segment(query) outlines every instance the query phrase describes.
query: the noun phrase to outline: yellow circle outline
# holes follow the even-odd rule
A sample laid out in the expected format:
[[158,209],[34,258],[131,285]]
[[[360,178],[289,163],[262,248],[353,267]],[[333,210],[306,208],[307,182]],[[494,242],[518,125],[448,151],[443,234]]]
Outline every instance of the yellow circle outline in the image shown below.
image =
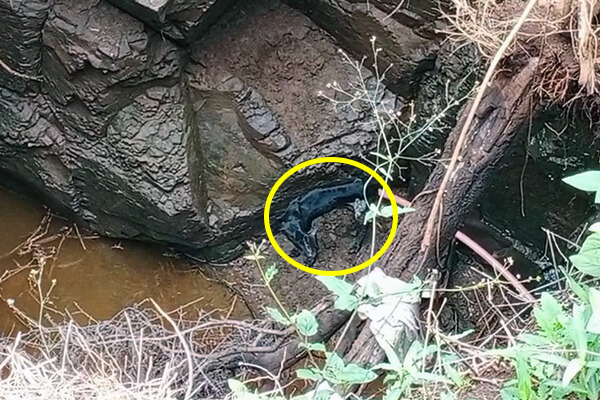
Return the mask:
[[[306,161],[290,169],[282,176],[278,180],[272,188],[268,196],[265,207],[264,216],[264,222],[267,235],[274,248],[280,256],[290,264],[303,271],[317,275],[328,276],[340,276],[360,271],[373,263],[381,257],[390,246],[396,233],[398,222],[398,209],[396,201],[390,187],[379,174],[367,166],[359,162],[349,159],[338,157],[323,157]],[[372,257],[363,263],[353,267],[337,271],[325,271],[308,267],[296,261],[287,255],[280,247],[276,241],[272,232],[269,219],[270,207],[276,192],[286,179],[303,168],[320,163],[341,163],[353,166],[362,170],[374,177],[387,193],[390,200],[393,212],[393,218],[392,227],[389,235],[386,241],[379,251]]]

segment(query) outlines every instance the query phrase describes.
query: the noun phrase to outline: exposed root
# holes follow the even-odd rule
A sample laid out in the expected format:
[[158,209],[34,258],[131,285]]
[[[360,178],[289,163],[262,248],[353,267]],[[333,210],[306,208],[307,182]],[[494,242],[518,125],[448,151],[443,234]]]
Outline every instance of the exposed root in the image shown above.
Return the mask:
[[576,51],[576,55],[579,62],[579,85],[590,95],[594,94],[598,90],[597,86],[598,60],[598,25],[594,23],[596,17],[600,6],[600,2],[593,0],[579,0],[579,5],[577,22]]

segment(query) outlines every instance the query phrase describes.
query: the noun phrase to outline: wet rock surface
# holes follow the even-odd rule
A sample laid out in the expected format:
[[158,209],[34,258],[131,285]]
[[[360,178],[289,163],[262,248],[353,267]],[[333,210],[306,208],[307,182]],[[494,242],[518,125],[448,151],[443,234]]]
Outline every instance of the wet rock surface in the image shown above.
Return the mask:
[[181,42],[191,43],[210,28],[213,23],[218,19],[227,8],[237,1],[234,0],[122,0],[107,0],[115,6],[121,8],[173,40]]
[[[304,15],[280,3],[266,0],[235,6],[192,48],[184,49],[138,19],[105,1],[57,0],[53,4],[0,1],[0,16],[11,14],[7,20],[16,27],[21,23],[27,42],[7,52],[7,63],[14,62],[16,72],[42,76],[40,81],[20,78],[3,69],[0,78],[0,184],[37,196],[58,211],[102,235],[158,242],[197,253],[200,257],[215,260],[229,259],[238,254],[244,240],[263,233],[263,207],[270,187],[285,170],[306,159],[327,155],[357,157],[372,146],[374,135],[368,112],[357,110],[334,110],[330,103],[316,95],[332,80],[350,80],[357,71],[342,62],[332,41]],[[312,169],[288,182],[278,195],[273,206],[273,214],[281,213],[290,199],[329,180],[334,182],[350,172],[331,165]],[[385,91],[384,100],[394,104],[400,100]],[[15,39],[3,41],[10,48]]]
[[2,21],[2,28],[0,32],[0,42],[2,46],[2,61],[6,66],[0,69],[0,86],[20,92],[24,91],[31,83],[31,79],[26,79],[21,75],[37,76],[41,63],[42,28],[50,10],[50,0],[20,0],[10,1],[0,1],[0,21]]

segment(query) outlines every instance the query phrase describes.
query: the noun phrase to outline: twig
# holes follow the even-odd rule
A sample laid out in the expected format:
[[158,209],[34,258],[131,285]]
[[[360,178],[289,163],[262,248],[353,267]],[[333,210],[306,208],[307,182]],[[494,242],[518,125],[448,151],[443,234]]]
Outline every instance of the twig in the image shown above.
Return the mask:
[[82,238],[78,228],[77,224],[73,224],[73,225],[75,229],[76,234],[78,238],[82,248],[85,251],[87,251],[87,249]]
[[456,239],[463,243],[486,261],[496,271],[500,274],[528,301],[535,302],[536,300],[531,294],[514,275],[489,253],[467,235],[460,231],[457,231],[455,235]]
[[177,325],[168,314],[164,312],[160,306],[152,298],[150,300],[155,308],[167,321],[172,327],[179,338],[182,346],[186,350],[188,369],[188,384],[186,392],[185,399],[190,399],[194,388],[194,384],[193,377],[194,367],[191,354],[193,354],[187,342],[183,336],[180,332]]
[[390,18],[397,12],[398,12],[404,3],[404,0],[400,0],[399,4],[387,15],[384,17],[382,21],[384,22],[389,18]]
[[39,76],[32,76],[21,73],[13,69],[1,59],[0,60],[0,66],[6,70],[6,71],[15,76],[21,78],[29,80],[41,81],[43,77]]

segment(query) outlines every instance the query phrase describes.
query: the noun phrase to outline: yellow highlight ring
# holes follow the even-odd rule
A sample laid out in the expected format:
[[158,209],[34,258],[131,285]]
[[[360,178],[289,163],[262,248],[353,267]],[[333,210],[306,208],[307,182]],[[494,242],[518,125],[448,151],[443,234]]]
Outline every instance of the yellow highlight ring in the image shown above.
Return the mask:
[[[337,157],[324,157],[306,161],[292,168],[283,175],[279,179],[272,188],[266,202],[264,214],[264,222],[267,235],[274,248],[280,256],[290,264],[303,271],[317,275],[330,276],[339,276],[357,272],[372,264],[382,256],[391,244],[397,231],[398,221],[398,210],[395,198],[389,186],[385,181],[378,173],[362,163],[349,159]],[[296,261],[287,255],[280,247],[275,239],[271,229],[269,216],[270,214],[270,207],[276,192],[286,179],[303,168],[320,163],[340,163],[350,165],[360,169],[366,172],[375,178],[387,193],[390,200],[393,212],[393,223],[388,237],[386,241],[379,251],[371,258],[363,263],[353,267],[337,271],[325,271],[308,267]]]

